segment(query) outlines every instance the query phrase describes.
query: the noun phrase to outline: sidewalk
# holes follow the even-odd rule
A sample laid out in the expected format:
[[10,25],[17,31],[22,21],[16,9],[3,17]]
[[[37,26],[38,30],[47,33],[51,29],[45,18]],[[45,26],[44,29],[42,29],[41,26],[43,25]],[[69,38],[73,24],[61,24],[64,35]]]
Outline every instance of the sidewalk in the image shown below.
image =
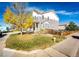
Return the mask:
[[8,35],[5,36],[1,38],[0,39],[0,56],[2,56],[2,52],[5,47],[5,43],[6,39],[10,36]]

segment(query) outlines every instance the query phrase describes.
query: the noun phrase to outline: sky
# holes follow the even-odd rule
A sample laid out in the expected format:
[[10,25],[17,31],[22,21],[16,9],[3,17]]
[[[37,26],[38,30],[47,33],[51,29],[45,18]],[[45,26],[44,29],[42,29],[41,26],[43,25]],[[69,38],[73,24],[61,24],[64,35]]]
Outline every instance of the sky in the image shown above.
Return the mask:
[[[28,2],[27,6],[26,7],[28,6],[28,10],[33,10],[37,9],[35,10],[45,11],[43,12],[54,10],[58,16],[59,18],[59,23],[61,24],[65,24],[70,22],[71,21],[75,22],[78,26],[79,24],[79,2]],[[5,28],[9,26],[9,25],[4,22],[4,20],[3,15],[7,7],[9,7],[13,4],[10,2],[0,2],[0,25],[2,26],[1,29],[4,30],[5,30]],[[27,9],[26,8],[26,10],[27,10]]]

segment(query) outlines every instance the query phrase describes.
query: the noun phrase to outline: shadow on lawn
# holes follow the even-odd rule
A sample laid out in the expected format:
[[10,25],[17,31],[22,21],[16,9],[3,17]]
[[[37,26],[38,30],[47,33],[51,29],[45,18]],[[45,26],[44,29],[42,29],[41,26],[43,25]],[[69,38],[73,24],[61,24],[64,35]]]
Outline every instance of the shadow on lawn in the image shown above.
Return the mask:
[[[23,32],[23,34],[34,34],[34,32]],[[19,35],[22,33],[17,33]]]

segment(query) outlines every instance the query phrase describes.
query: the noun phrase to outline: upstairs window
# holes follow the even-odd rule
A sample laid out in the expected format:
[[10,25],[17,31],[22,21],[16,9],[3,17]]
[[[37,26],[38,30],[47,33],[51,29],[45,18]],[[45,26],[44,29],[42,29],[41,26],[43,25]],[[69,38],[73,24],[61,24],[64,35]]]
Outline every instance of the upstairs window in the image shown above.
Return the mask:
[[49,16],[47,19],[49,20]]
[[42,19],[44,19],[44,16],[42,14]]

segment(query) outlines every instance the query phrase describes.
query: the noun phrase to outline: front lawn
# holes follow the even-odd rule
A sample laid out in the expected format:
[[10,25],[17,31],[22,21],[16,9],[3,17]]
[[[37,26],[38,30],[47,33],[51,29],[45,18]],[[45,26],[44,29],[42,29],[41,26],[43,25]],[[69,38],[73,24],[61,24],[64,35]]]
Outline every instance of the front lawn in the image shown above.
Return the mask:
[[[57,43],[63,40],[65,38],[62,36],[51,36],[53,37],[50,36],[38,34],[38,35],[29,34],[25,34],[22,36],[19,34],[14,34],[10,35],[11,36],[7,39],[6,43],[6,47],[9,48],[20,50],[27,50],[28,51],[38,49],[44,49],[53,45],[56,43]],[[54,37],[55,39],[56,40],[53,39]]]

